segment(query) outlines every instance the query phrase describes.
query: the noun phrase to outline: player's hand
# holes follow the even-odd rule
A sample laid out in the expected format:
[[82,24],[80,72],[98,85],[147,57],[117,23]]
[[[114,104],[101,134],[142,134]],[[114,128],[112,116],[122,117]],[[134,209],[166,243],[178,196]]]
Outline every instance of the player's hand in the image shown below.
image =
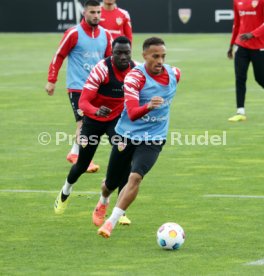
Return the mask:
[[95,112],[96,116],[103,117],[108,117],[108,116],[111,112],[112,110],[107,107],[103,106],[101,106],[96,112],[96,114]]
[[241,34],[239,38],[241,41],[245,41],[249,40],[254,37],[252,33],[243,33],[245,34]]
[[54,93],[55,88],[55,84],[50,82],[47,82],[46,87],[45,85],[45,89],[49,96],[52,96]]
[[152,97],[150,102],[148,103],[147,107],[150,111],[151,110],[158,107],[162,104],[164,103],[164,99],[163,98],[158,96],[153,96],[155,97]]
[[227,57],[230,59],[234,58],[233,57],[233,45],[230,45],[230,46],[227,53]]

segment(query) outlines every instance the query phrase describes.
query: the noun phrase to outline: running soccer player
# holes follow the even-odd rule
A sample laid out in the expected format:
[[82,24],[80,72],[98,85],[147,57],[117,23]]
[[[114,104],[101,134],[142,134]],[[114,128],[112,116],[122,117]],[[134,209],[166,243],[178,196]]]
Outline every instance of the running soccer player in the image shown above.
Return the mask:
[[114,39],[118,37],[119,36],[126,36],[132,43],[132,28],[131,21],[129,13],[125,10],[120,8],[116,6],[116,0],[103,0],[102,6],[101,9],[101,19],[99,24],[110,32],[113,38]]
[[[67,156],[67,160],[72,163],[76,163],[77,159],[78,159],[79,149],[78,141],[82,124],[82,118],[77,112],[79,108],[78,103],[84,83],[92,69],[100,60],[111,55],[111,47],[112,39],[110,33],[98,25],[100,20],[101,10],[100,3],[95,0],[87,0],[84,5],[83,18],[80,24],[67,30],[64,34],[59,47],[49,67],[48,82],[45,87],[48,95],[53,96],[59,71],[65,58],[68,56],[67,75],[67,88],[70,101],[74,114],[77,125],[76,134],[76,141],[71,150]],[[95,172],[100,168],[92,162],[87,167],[89,172]]]
[[236,44],[238,48],[235,52],[235,57],[234,61],[235,67],[236,89],[236,96],[237,114],[227,119],[231,122],[245,121],[246,119],[245,107],[246,89],[247,74],[248,72],[249,64],[252,63],[255,80],[260,86],[264,88],[264,0],[234,0],[234,20],[232,36],[230,46],[227,54],[229,59],[233,59],[233,46]]
[[[56,214],[62,214],[67,206],[69,200],[69,196],[72,190],[73,184],[77,182],[78,178],[85,172],[88,165],[92,159],[98,147],[102,135],[107,134],[109,138],[109,142],[113,145],[116,134],[114,129],[122,111],[124,106],[124,93],[123,88],[125,75],[133,68],[135,64],[131,59],[131,43],[129,39],[125,37],[119,37],[114,40],[112,45],[113,49],[112,57],[109,57],[99,62],[92,70],[84,86],[79,102],[79,107],[83,114],[83,125],[81,131],[81,143],[79,155],[77,163],[72,166],[64,185],[56,199],[54,206],[54,210]],[[129,172],[127,172],[120,184],[120,190],[126,183]],[[125,216],[126,220],[120,221],[120,224],[130,224],[129,219]],[[101,198],[103,204],[107,204],[107,199]],[[98,226],[98,222],[95,218],[94,223]]]
[[[115,130],[122,138],[123,141],[113,146],[108,166],[105,183],[102,186],[102,196],[106,202],[110,194],[118,187],[120,179],[123,179],[123,172],[130,171],[129,178],[127,183],[119,195],[116,205],[113,210],[111,215],[98,230],[98,234],[106,238],[110,237],[111,233],[119,219],[136,198],[143,178],[151,169],[155,163],[165,143],[168,130],[169,122],[170,105],[175,94],[180,77],[180,69],[164,64],[166,53],[166,48],[163,40],[156,37],[152,37],[144,41],[143,48],[143,55],[145,63],[136,67],[129,72],[124,81],[125,99],[125,107],[117,124]],[[104,216],[108,205],[105,205]]]

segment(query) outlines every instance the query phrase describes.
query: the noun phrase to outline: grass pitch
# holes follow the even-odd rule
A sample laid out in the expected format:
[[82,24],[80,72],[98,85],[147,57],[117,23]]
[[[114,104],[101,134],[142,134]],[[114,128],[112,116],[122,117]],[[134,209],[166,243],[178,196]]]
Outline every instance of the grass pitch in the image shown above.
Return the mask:
[[[110,239],[106,240],[96,235],[97,228],[91,223],[91,213],[98,199],[100,183],[105,173],[110,150],[109,146],[100,146],[94,159],[101,167],[100,173],[83,175],[75,186],[70,205],[62,217],[53,214],[53,203],[70,169],[70,164],[64,159],[70,147],[68,141],[55,144],[56,132],[64,132],[70,136],[75,130],[74,120],[65,88],[65,64],[61,70],[54,97],[48,97],[44,91],[49,63],[58,45],[62,34],[0,34],[0,110],[1,116],[0,173],[0,275],[236,275],[264,275],[264,241],[264,197],[263,184],[264,146],[263,142],[264,116],[264,92],[253,80],[251,67],[249,74],[247,100],[246,105],[248,121],[232,125],[226,119],[235,113],[235,104],[233,63],[226,58],[230,35],[160,35],[167,44],[167,62],[182,69],[182,78],[172,107],[170,133],[177,132],[188,139],[194,135],[222,135],[226,130],[226,145],[187,145],[171,144],[170,137],[156,165],[144,180],[138,197],[127,213],[133,224],[128,227],[117,226]],[[159,226],[169,220],[181,224],[186,233],[186,242],[179,251],[164,251],[157,246],[155,234]],[[144,39],[151,35],[135,35],[133,50],[135,60],[141,61],[141,46]],[[47,131],[51,136],[51,144],[44,146],[38,142],[38,135]],[[40,190],[44,192],[19,192],[18,190]],[[111,203],[113,208],[116,197],[114,193]],[[258,260],[260,265],[247,265]],[[235,197],[224,197],[220,195],[232,195]]]

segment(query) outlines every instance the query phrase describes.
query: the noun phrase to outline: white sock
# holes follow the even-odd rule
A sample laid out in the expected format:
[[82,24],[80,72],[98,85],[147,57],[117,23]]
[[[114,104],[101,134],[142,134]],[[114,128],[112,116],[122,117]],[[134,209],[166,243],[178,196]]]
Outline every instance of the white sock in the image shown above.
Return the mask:
[[79,152],[79,146],[75,141],[71,149],[71,154],[77,154],[78,156]]
[[112,223],[112,227],[114,228],[119,219],[125,212],[125,211],[117,207],[114,207],[113,211],[111,215],[107,221],[110,221]]
[[245,108],[243,107],[239,107],[241,108],[237,108],[237,114],[245,115]]
[[65,182],[65,183],[62,189],[63,194],[65,195],[69,195],[72,191],[72,187],[73,185],[68,183],[67,178]]
[[105,205],[108,204],[109,204],[109,197],[105,197],[101,194],[100,198],[100,202]]

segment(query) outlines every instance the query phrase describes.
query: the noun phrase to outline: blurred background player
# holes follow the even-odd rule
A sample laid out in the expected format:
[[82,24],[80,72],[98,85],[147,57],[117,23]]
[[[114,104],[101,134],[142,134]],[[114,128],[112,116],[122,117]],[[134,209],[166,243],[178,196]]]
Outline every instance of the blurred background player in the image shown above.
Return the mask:
[[117,7],[116,2],[116,0],[103,0],[102,6],[101,9],[101,19],[99,24],[110,32],[113,38],[114,39],[118,37],[119,36],[126,36],[131,42],[132,44],[132,29],[130,17],[129,13],[125,10]]
[[[83,125],[81,131],[81,144],[77,163],[72,166],[64,185],[55,202],[54,208],[55,214],[62,214],[67,206],[68,202],[68,198],[71,192],[73,184],[77,182],[78,178],[85,172],[88,165],[92,159],[98,147],[102,135],[107,134],[109,138],[110,143],[113,144],[116,133],[114,129],[117,122],[124,107],[124,93],[123,88],[125,75],[134,67],[134,62],[131,61],[131,43],[129,39],[125,37],[119,37],[113,41],[113,52],[112,56],[100,61],[92,70],[84,86],[79,102],[80,109],[83,114]],[[120,189],[126,184],[129,172],[123,172],[125,179],[121,180]],[[122,217],[121,224],[130,224],[128,217]],[[103,204],[107,204],[107,199],[100,198]],[[98,225],[98,221],[93,222]]]
[[[67,160],[72,163],[76,163],[78,158],[79,150],[78,142],[80,133],[80,129],[82,125],[82,118],[78,113],[78,103],[84,83],[93,67],[102,59],[111,55],[111,47],[112,39],[110,33],[98,25],[100,20],[101,11],[101,7],[99,2],[95,0],[89,0],[84,3],[83,19],[79,24],[69,29],[65,32],[55,55],[49,67],[48,78],[48,82],[45,87],[48,95],[52,96],[54,93],[56,83],[59,71],[65,58],[68,56],[67,73],[67,84],[68,94],[77,124],[76,135],[76,140],[71,150],[67,156]],[[96,172],[99,168],[99,166],[94,164],[92,161],[87,170],[89,172]]]
[[246,121],[245,107],[246,85],[249,64],[252,63],[253,67],[254,76],[257,83],[264,88],[264,0],[234,0],[234,20],[232,36],[229,50],[227,54],[231,60],[233,57],[233,47],[235,43],[239,47],[235,52],[235,57],[234,61],[235,65],[236,91],[237,114],[227,120],[231,122]]
[[[166,53],[166,48],[163,40],[155,37],[144,40],[143,49],[143,56],[145,63],[137,66],[128,73],[124,81],[125,99],[125,107],[117,124],[115,130],[123,138],[121,142],[113,146],[110,158],[105,182],[102,186],[102,195],[106,201],[109,196],[118,186],[118,182],[124,172],[130,171],[129,177],[127,183],[120,193],[115,206],[111,215],[105,222],[98,231],[98,234],[106,238],[110,237],[112,231],[119,219],[136,198],[143,178],[151,169],[157,160],[162,148],[165,143],[169,125],[169,120],[170,106],[176,91],[177,84],[180,78],[180,69],[164,64]],[[106,215],[106,207],[103,214]]]

